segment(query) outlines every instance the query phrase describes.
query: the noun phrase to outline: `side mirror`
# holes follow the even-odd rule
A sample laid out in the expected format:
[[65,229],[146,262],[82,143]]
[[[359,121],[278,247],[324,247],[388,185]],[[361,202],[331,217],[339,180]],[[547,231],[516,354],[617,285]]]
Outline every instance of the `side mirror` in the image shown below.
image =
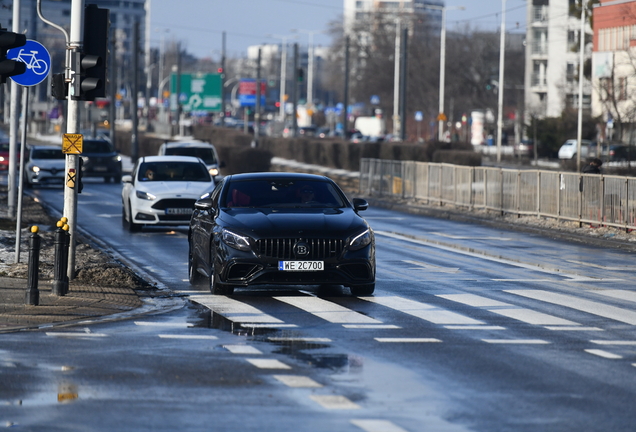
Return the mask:
[[354,198],[353,201],[354,209],[357,211],[362,211],[367,210],[369,205],[367,201],[363,199],[359,198]]
[[213,203],[211,198],[204,198],[196,201],[194,205],[195,209],[200,210],[207,211],[212,209]]
[[130,175],[123,175],[121,179],[122,183],[132,183],[132,176]]

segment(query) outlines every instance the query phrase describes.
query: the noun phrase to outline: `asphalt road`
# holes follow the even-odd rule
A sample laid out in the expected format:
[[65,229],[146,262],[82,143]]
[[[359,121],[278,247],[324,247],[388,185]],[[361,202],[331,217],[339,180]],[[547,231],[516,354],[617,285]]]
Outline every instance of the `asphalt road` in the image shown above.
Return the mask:
[[[192,289],[187,282],[187,229],[150,229],[131,235],[121,227],[120,185],[88,182],[79,198],[78,219],[81,229],[96,236],[104,245],[165,289],[167,311],[113,323],[0,335],[0,423],[25,430],[113,430],[374,431],[632,431],[636,415],[633,405],[636,394],[636,321],[633,255],[617,250],[560,242],[529,234],[372,208],[363,213],[376,232],[378,269],[376,294],[369,297],[352,297],[347,289],[339,287],[238,290],[233,297],[215,296],[202,289]],[[36,195],[55,206],[62,205],[61,190],[39,188]]]

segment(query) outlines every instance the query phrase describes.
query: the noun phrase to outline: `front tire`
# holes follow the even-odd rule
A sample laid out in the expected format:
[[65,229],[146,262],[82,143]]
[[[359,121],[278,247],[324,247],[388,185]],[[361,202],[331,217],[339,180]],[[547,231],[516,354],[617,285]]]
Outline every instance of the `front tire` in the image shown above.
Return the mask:
[[125,209],[122,205],[122,225],[127,231],[132,233],[135,232],[139,232],[141,229],[141,225],[133,223],[132,220],[132,213],[129,205],[129,209],[130,221],[126,219],[126,216]]
[[233,295],[234,287],[230,285],[224,285],[219,282],[219,277],[212,267],[211,270],[212,273],[210,277],[210,289],[213,295]]
[[198,265],[196,258],[192,254],[191,250],[189,250],[188,272],[190,284],[194,286],[200,286],[204,281],[204,276],[200,274],[197,270]]

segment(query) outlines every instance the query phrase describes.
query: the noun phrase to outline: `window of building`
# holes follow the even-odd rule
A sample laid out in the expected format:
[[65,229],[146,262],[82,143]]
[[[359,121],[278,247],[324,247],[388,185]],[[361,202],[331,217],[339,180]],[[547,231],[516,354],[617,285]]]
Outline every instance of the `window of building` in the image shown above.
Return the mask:
[[575,66],[577,66],[573,63],[569,62],[566,65],[566,81],[570,84],[574,83],[574,82],[576,78],[576,71]]
[[622,101],[627,100],[627,77],[619,77],[618,82],[618,100]]

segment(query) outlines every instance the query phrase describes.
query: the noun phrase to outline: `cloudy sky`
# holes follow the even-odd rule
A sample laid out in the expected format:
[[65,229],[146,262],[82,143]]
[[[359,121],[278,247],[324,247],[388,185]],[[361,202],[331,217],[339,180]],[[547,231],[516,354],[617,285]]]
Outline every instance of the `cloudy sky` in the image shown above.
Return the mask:
[[[185,45],[187,51],[199,57],[220,58],[222,46],[222,32],[226,32],[227,56],[239,57],[244,55],[248,46],[264,43],[280,43],[282,36],[294,37],[295,29],[300,44],[307,44],[310,31],[316,45],[330,46],[330,38],[325,32],[330,22],[342,20],[344,0],[151,0],[151,46],[159,47],[162,39],[178,41]],[[472,28],[495,31],[500,26],[503,0],[446,0],[447,12],[447,29],[464,28],[468,25]],[[525,18],[526,0],[505,0],[506,18],[506,31],[525,32]],[[456,6],[464,6],[465,10],[455,10]]]

